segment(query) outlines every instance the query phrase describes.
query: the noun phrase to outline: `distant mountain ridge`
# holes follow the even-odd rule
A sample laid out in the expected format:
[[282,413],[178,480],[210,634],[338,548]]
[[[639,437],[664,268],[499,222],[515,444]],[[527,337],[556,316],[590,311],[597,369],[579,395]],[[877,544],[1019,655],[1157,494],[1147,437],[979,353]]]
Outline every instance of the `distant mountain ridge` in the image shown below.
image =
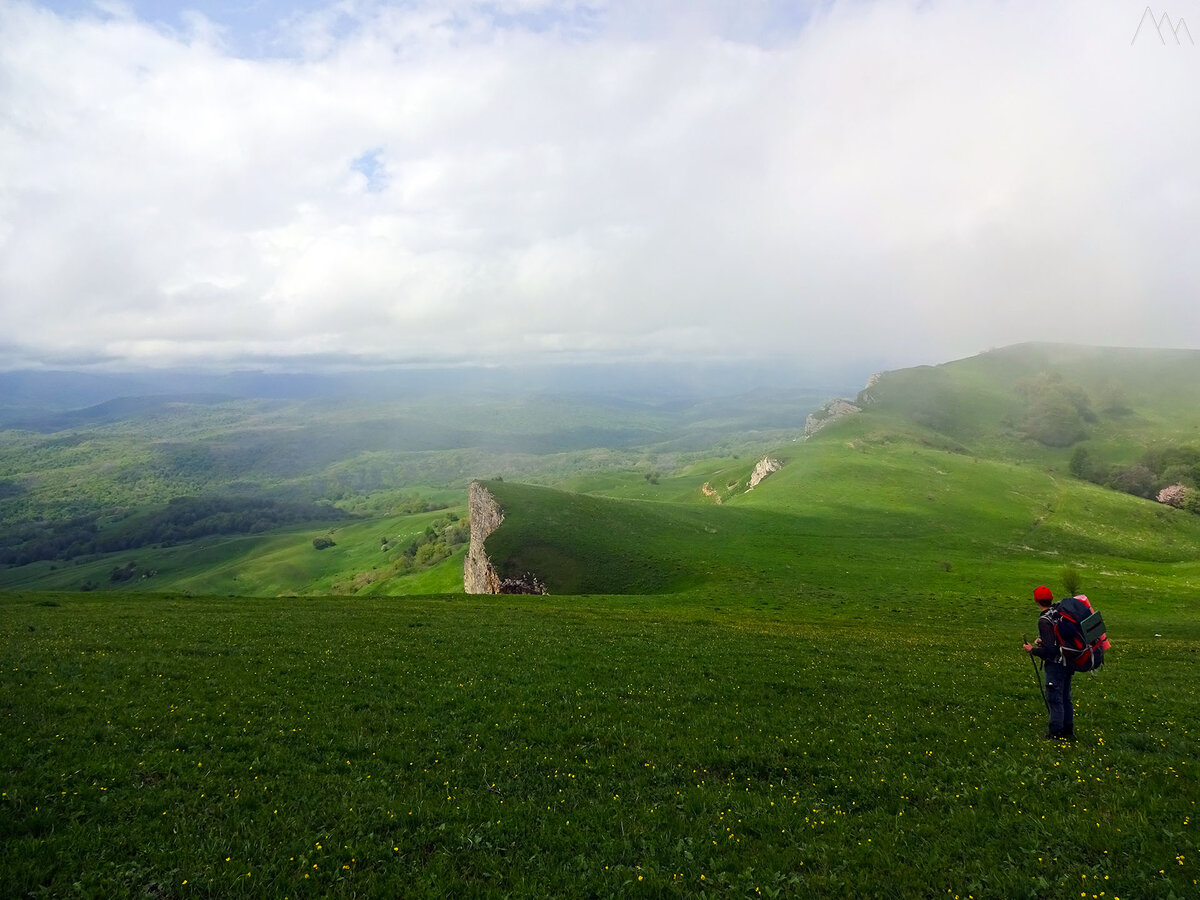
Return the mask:
[[104,401],[92,406],[52,413],[44,413],[26,418],[14,417],[2,423],[4,428],[32,431],[45,434],[114,423],[133,418],[167,414],[180,406],[201,405],[212,405],[230,400],[231,396],[215,394],[188,394],[139,397],[122,397]]
[[0,426],[29,410],[58,412],[95,406],[119,398],[207,395],[223,397],[292,400],[341,398],[365,400],[453,393],[492,394],[550,393],[644,400],[692,402],[701,397],[725,397],[757,391],[784,383],[804,385],[809,390],[841,391],[860,382],[865,375],[859,366],[816,368],[792,361],[758,362],[687,362],[480,366],[315,372],[308,373],[251,371],[220,373],[179,369],[117,373],[43,370],[0,371]]

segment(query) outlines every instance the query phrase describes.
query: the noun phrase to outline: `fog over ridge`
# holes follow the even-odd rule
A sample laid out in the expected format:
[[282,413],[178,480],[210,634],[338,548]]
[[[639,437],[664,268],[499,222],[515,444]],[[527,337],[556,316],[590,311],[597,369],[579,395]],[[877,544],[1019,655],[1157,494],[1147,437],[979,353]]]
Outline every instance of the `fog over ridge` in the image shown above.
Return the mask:
[[[736,15],[721,4],[574,2],[267,3],[238,14],[212,2],[180,15],[143,1],[126,5],[0,0],[0,366],[305,366],[801,359],[814,365],[935,362],[1029,339],[1126,346],[1200,347],[1193,258],[1200,200],[1197,79],[1200,49],[1138,26],[1142,10],[1121,2],[755,2]],[[1180,2],[1168,12],[1200,29],[1200,3]]]

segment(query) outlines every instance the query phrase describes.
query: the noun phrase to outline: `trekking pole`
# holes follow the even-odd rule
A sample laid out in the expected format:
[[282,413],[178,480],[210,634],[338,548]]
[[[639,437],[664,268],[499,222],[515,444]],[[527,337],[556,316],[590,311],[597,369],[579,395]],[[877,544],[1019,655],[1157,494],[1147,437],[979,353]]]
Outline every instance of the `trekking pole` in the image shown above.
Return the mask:
[[[1049,709],[1048,699],[1045,692],[1045,688],[1039,673],[1037,663],[1031,653],[1026,653],[1029,657],[1034,670],[1035,678],[1047,710]],[[1023,643],[1029,643],[1027,639],[1023,636]]]

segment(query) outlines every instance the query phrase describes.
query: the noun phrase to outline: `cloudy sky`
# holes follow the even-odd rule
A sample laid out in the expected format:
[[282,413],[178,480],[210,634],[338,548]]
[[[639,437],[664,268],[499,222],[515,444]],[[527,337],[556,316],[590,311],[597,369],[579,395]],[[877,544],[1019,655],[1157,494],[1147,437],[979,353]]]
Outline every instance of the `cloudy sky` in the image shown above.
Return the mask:
[[0,366],[282,365],[778,358],[830,361],[938,362],[1025,340],[1200,348],[1200,0],[1146,4],[1121,0],[341,0],[198,0],[194,3],[0,0]]

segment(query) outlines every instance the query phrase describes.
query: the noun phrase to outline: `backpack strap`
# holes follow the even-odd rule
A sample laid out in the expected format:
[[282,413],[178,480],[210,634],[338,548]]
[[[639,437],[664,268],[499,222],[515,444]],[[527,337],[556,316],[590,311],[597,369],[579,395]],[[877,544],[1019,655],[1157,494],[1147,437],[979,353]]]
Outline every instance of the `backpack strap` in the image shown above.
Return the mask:
[[[1039,620],[1046,619],[1050,625],[1050,629],[1055,641],[1056,656],[1052,661],[1059,664],[1065,664],[1066,662],[1063,651],[1063,645],[1061,637],[1058,630],[1058,623],[1062,615],[1056,602],[1042,612],[1039,617]],[[1043,664],[1050,661],[1052,660],[1043,660]]]

